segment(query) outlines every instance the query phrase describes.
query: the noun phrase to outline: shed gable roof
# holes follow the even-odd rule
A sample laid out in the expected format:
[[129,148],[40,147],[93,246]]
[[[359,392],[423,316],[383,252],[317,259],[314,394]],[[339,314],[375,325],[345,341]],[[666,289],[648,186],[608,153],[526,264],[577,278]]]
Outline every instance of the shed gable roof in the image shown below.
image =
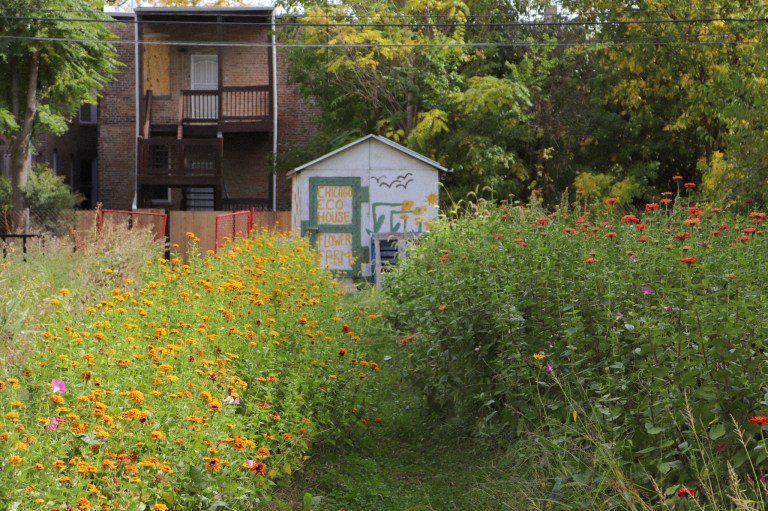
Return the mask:
[[410,157],[420,161],[442,172],[451,172],[451,170],[444,167],[437,162],[423,155],[405,147],[393,141],[378,135],[370,134],[357,140],[326,154],[288,172],[286,176],[288,178],[320,162],[328,159],[370,140],[374,140],[398,151]]

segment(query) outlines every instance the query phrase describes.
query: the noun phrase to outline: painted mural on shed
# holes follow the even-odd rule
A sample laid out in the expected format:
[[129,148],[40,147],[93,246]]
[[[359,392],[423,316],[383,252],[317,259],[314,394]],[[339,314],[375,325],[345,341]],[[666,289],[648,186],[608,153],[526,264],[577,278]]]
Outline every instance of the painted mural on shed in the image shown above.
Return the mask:
[[408,234],[418,235],[427,231],[438,212],[439,186],[440,173],[449,171],[436,162],[386,138],[375,135],[369,135],[291,171],[288,176],[292,181],[292,229],[310,237],[321,257],[321,266],[346,273],[351,276],[371,277],[372,239],[382,239],[389,235]]

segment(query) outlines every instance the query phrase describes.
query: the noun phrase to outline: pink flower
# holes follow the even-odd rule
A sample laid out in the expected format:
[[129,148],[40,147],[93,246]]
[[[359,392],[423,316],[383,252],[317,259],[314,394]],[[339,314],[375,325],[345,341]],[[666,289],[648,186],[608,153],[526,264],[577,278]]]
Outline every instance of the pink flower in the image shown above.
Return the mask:
[[650,288],[646,287],[643,287],[641,290],[643,294],[647,295],[651,295],[653,292]]
[[546,364],[545,372],[550,373],[552,372],[554,367],[551,361]]
[[624,318],[624,314],[621,312],[617,312],[617,319],[621,319]]
[[238,405],[240,404],[240,400],[238,397],[228,396],[222,400],[226,403],[228,403]]
[[59,418],[54,416],[55,417],[52,417],[47,427],[48,430],[51,431],[57,429],[60,424],[60,422]]
[[57,379],[52,379],[51,381],[51,385],[53,393],[65,394],[66,390],[66,386],[65,382]]

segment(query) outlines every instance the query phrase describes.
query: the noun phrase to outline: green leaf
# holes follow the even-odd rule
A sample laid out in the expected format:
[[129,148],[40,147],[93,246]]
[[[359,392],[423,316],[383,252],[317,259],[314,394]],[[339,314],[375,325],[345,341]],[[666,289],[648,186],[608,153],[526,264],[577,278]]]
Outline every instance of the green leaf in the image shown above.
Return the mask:
[[714,426],[710,429],[709,434],[710,439],[715,440],[719,439],[725,434],[726,430],[725,425],[721,423]]
[[660,427],[656,426],[649,422],[645,423],[645,428],[648,434],[652,435],[656,435],[664,431],[664,429]]

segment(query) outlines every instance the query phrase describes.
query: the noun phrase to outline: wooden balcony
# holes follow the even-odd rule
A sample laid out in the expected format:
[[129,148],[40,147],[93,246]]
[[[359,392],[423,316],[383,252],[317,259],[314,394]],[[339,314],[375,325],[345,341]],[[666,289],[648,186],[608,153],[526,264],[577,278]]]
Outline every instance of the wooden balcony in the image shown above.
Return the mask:
[[262,86],[224,86],[216,90],[183,90],[180,99],[179,110],[180,118],[179,122],[182,127],[193,125],[217,125],[219,132],[250,131],[268,132],[273,130],[272,119],[272,98],[270,85]]
[[198,186],[219,186],[221,182],[223,154],[223,138],[193,139],[182,139],[170,137],[139,138],[139,152],[138,179],[140,185],[157,185],[169,187]]

